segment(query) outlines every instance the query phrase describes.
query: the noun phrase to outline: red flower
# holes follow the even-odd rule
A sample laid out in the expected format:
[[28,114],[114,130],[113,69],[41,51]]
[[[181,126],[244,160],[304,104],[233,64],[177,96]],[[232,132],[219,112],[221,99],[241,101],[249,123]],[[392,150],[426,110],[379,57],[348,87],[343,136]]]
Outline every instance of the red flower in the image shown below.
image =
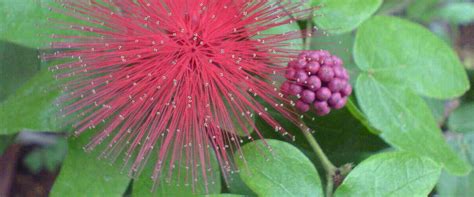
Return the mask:
[[[262,0],[123,0],[113,2],[93,0],[67,0],[61,2],[66,11],[55,10],[82,20],[85,24],[73,24],[67,27],[81,31],[91,32],[89,36],[54,35],[61,41],[52,43],[52,47],[61,50],[45,57],[49,59],[64,59],[73,57],[74,61],[58,65],[53,69],[59,72],[58,77],[71,79],[66,88],[68,94],[63,111],[67,116],[74,118],[76,136],[96,126],[102,128],[85,148],[89,151],[105,141],[109,144],[102,155],[115,160],[125,151],[125,163],[131,166],[131,175],[137,175],[152,153],[157,157],[153,179],[158,179],[165,161],[170,167],[183,161],[190,169],[190,176],[201,170],[205,181],[210,159],[210,151],[214,152],[225,174],[234,169],[231,160],[234,153],[243,141],[251,138],[238,136],[236,128],[248,122],[260,138],[260,132],[253,122],[253,116],[259,116],[282,134],[288,134],[257,99],[263,100],[293,122],[298,122],[293,111],[289,109],[289,100],[285,100],[271,77],[283,73],[287,62],[299,52],[288,49],[286,41],[302,37],[301,32],[270,35],[263,32],[274,27],[294,22],[309,12],[299,9],[299,4]],[[252,131],[242,127],[247,135]]]

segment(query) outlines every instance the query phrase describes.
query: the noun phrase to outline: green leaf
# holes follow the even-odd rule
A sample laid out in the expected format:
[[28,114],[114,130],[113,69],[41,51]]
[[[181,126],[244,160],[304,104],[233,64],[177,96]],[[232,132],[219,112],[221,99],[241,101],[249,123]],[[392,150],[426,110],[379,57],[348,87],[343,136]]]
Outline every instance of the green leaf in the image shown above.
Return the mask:
[[[300,32],[301,30],[297,22],[293,22],[288,24],[282,25],[263,31],[262,34],[272,35],[274,34],[276,35],[281,34],[285,34],[293,32]],[[303,39],[299,38],[298,39],[294,39],[283,42],[284,43],[289,45],[285,47],[285,48],[297,50],[301,50],[304,49],[304,43]]]
[[473,22],[474,22],[474,3],[466,2],[462,2],[460,3],[451,3],[446,6],[444,6],[439,10],[436,13],[436,17],[440,18],[449,22],[456,24],[467,24]]
[[442,100],[435,99],[429,98],[424,98],[425,103],[426,103],[431,110],[433,116],[438,124],[438,125],[442,125],[444,123],[445,119],[445,115],[446,101]]
[[440,130],[431,114],[430,110],[423,100],[409,89],[392,85],[386,85],[379,81],[374,76],[367,74],[361,74],[358,79],[356,86],[357,97],[362,110],[365,112],[371,124],[382,132],[380,136],[390,144],[399,149],[413,152],[420,155],[427,156],[440,163],[451,173],[459,175],[467,174],[470,170],[470,166],[460,159],[445,142]]
[[451,131],[459,132],[464,133],[470,132],[474,132],[474,102],[466,104],[463,105],[459,108],[454,111],[450,116],[448,122],[448,126]]
[[157,197],[180,196],[198,196],[206,194],[217,194],[221,192],[221,182],[219,165],[215,154],[211,154],[211,167],[208,168],[212,170],[207,172],[206,172],[208,184],[206,193],[205,183],[202,172],[200,167],[194,169],[197,175],[194,182],[190,176],[191,171],[184,162],[186,156],[183,156],[181,164],[176,164],[176,168],[172,170],[171,178],[168,172],[170,171],[169,162],[169,156],[168,158],[168,162],[164,162],[164,166],[162,170],[162,174],[157,185],[156,186],[153,192],[154,181],[150,178],[155,168],[155,159],[150,159],[147,167],[143,170],[142,174],[138,179],[134,181],[133,186],[132,196],[137,197],[145,197],[152,196]]
[[[288,143],[276,140],[259,140],[246,144],[241,148],[245,159],[239,158],[238,154],[235,155],[236,164],[240,171],[240,176],[245,183],[259,196],[323,196],[322,191],[321,182],[318,174],[315,168],[309,159],[295,147]],[[270,146],[270,148],[264,145],[265,142]],[[271,147],[271,152],[268,151]]]
[[14,93],[16,89],[22,86],[29,79],[34,76],[34,74],[38,72],[40,67],[40,61],[38,58],[38,54],[39,54],[37,50],[24,47],[12,43],[0,41],[0,102],[6,99],[8,95]]
[[469,166],[459,159],[444,141],[439,128],[425,103],[415,92],[429,97],[442,98],[448,98],[461,95],[469,88],[466,74],[457,57],[449,46],[427,30],[420,26],[404,20],[393,17],[377,16],[364,23],[358,31],[354,48],[354,54],[357,65],[366,73],[359,76],[356,86],[358,99],[362,109],[366,113],[371,124],[382,131],[381,137],[394,147],[404,150],[427,156],[444,165],[451,174],[465,174],[470,170]]
[[243,181],[240,177],[238,173],[232,173],[228,176],[230,176],[230,180],[228,183],[228,190],[232,193],[248,196],[256,196],[256,195]]
[[358,27],[362,22],[368,19],[371,15],[375,13],[382,3],[382,0],[313,0],[313,6],[321,6],[320,10],[315,11],[316,15],[313,19],[317,26],[328,32],[333,33],[343,33],[351,31]]
[[433,10],[437,10],[437,6],[440,1],[441,0],[423,0],[421,1],[411,1],[411,4],[407,7],[406,12],[407,12],[407,16],[412,19],[415,20],[427,23],[431,20],[434,14]]
[[21,87],[17,91],[15,94],[9,96],[4,102],[0,103],[0,122],[3,122],[0,126],[0,135],[11,134],[24,130],[37,131],[56,131],[60,129],[60,127],[56,116],[58,109],[55,104],[57,99],[60,95],[59,82],[54,79],[52,72],[51,72],[46,69],[38,73]]
[[70,22],[76,22],[77,20],[71,17],[67,17],[49,10],[48,6],[58,5],[53,3],[55,0],[32,0],[28,1],[6,0],[2,0],[0,3],[0,25],[0,40],[7,40],[24,46],[33,48],[44,47],[53,40],[50,35],[56,33],[75,35],[86,34],[79,31],[66,30],[57,28],[55,22],[49,20],[49,18],[59,19],[60,20]]
[[[288,0],[291,1],[293,3],[299,3],[303,6],[299,7],[302,9],[310,9],[311,7],[312,0]],[[278,1],[276,0],[271,0],[274,1]]]
[[421,26],[403,19],[385,16],[376,16],[364,23],[359,29],[357,33],[354,49],[354,55],[355,61],[361,69],[372,74],[374,78],[388,85],[388,83],[406,85],[417,93],[424,96],[442,99],[456,97],[461,95],[469,89],[469,82],[464,68],[456,54],[448,45],[428,30]]
[[60,93],[58,85],[60,83],[55,80],[52,73],[48,72],[46,69],[40,72],[42,63],[38,58],[38,51],[8,42],[0,42],[0,59],[4,60],[0,62],[0,122],[3,122],[0,126],[0,135],[16,133],[22,130],[41,131],[52,131],[60,129],[56,119],[57,108],[54,104]]
[[9,0],[4,0],[0,2],[0,9],[3,14],[0,15],[0,24],[2,24],[0,31],[0,39],[10,41],[24,45],[28,47],[34,48],[43,46],[47,43],[49,39],[47,35],[40,35],[39,26],[47,26],[47,13],[49,12],[47,8],[43,7],[45,2],[44,0],[23,1]]
[[[463,177],[452,176],[445,172],[443,172],[437,186],[438,195],[441,197],[454,197],[452,196],[461,197],[470,197],[474,192],[474,187],[472,187],[474,184],[474,172],[472,172],[468,175]],[[474,132],[461,135],[455,135],[448,139],[449,144],[451,145],[462,158],[469,162],[472,167],[474,167]]]
[[76,139],[69,140],[69,149],[59,175],[55,182],[51,191],[50,196],[54,197],[71,196],[104,196],[111,197],[115,196],[120,197],[124,194],[131,179],[126,175],[121,173],[119,169],[115,166],[112,166],[105,162],[97,159],[97,154],[84,152],[82,146],[86,144],[89,140],[86,134]]
[[407,152],[390,152],[375,155],[364,161],[351,171],[344,181],[335,192],[335,196],[349,196],[354,197],[359,196],[363,197],[392,196],[428,196],[435,185],[440,175],[441,171],[441,167],[427,157],[420,157]]

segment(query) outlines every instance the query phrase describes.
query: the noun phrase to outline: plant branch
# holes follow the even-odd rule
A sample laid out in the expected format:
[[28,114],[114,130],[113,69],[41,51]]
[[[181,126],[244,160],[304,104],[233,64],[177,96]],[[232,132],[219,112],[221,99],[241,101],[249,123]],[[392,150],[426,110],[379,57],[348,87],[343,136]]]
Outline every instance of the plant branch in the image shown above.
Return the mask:
[[321,162],[323,167],[326,171],[335,171],[336,169],[336,168],[327,157],[318,143],[310,131],[310,129],[306,127],[307,128],[303,129],[303,133],[308,142],[312,148],[315,152],[317,156]]
[[323,167],[326,172],[327,180],[326,191],[326,195],[327,197],[331,197],[334,187],[334,182],[333,178],[336,173],[337,169],[328,158],[314,137],[310,131],[311,129],[307,128],[309,127],[304,126],[303,131],[303,133],[308,142],[316,154],[316,155],[320,161]]
[[332,197],[334,188],[334,183],[333,176],[328,174],[327,178],[326,193],[326,197]]

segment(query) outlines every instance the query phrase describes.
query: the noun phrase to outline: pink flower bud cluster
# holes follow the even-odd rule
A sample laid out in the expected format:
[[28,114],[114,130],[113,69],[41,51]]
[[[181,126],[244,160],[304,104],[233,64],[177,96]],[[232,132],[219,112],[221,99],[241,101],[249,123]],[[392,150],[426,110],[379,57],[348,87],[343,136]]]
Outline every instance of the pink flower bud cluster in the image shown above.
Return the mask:
[[299,54],[298,58],[288,63],[288,68],[285,75],[286,81],[282,84],[281,89],[283,93],[297,97],[296,106],[297,110],[304,113],[310,110],[311,106],[313,106],[317,115],[323,116],[329,114],[332,109],[339,109],[345,106],[348,98],[352,92],[352,87],[349,82],[349,76],[347,71],[343,66],[343,61],[339,58],[331,54],[327,51],[321,50],[316,51],[306,51]]

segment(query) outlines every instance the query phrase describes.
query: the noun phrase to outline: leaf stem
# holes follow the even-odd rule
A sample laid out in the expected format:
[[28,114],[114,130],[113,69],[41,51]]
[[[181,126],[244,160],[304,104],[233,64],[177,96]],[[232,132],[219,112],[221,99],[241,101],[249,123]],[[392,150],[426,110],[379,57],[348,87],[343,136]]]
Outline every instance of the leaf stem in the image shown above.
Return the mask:
[[[334,188],[334,182],[333,178],[336,173],[337,169],[328,158],[317,141],[312,134],[310,129],[303,123],[304,127],[302,129],[304,135],[310,145],[316,154],[326,172],[327,179],[326,190],[326,197],[332,197],[333,192]],[[313,27],[312,18],[313,12],[310,13],[306,25],[304,49],[309,51],[311,48],[311,40],[313,31]]]
[[333,175],[328,174],[327,177],[326,193],[326,197],[331,197],[333,196],[334,184]]
[[305,129],[303,129],[303,133],[306,138],[308,141],[308,142],[315,152],[317,156],[320,160],[324,169],[327,171],[335,171],[336,169],[336,168],[327,157],[318,143],[310,131],[309,127]]
[[316,154],[316,155],[320,161],[327,175],[326,196],[327,197],[332,197],[332,195],[334,187],[334,182],[333,177],[336,173],[337,169],[328,158],[314,137],[310,131],[311,129],[307,128],[309,127],[304,126],[303,131],[303,133],[308,142]]

